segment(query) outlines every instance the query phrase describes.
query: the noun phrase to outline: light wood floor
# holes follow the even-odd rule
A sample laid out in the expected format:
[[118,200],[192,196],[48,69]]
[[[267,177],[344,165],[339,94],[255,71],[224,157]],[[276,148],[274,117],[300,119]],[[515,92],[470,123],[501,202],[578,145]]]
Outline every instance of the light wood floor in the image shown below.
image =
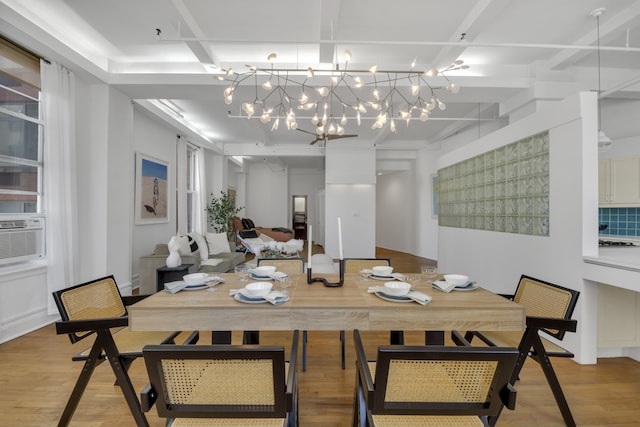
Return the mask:
[[[69,359],[77,350],[65,336],[56,335],[54,326],[50,325],[27,335],[0,345],[0,410],[3,426],[37,427],[55,426],[83,364]],[[600,359],[597,365],[579,365],[570,360],[553,359],[553,363],[575,418],[578,426],[640,426],[640,363],[626,358]],[[311,331],[309,335],[307,372],[300,372],[300,423],[302,427],[350,426],[355,373],[352,334],[347,331],[347,370],[340,369],[340,345],[338,332],[323,332]],[[539,366],[528,359],[516,385],[518,392],[516,411],[504,411],[498,426],[531,426],[540,427],[563,426],[562,419]],[[133,420],[118,388],[113,385],[114,379],[109,365],[104,363],[97,368],[72,421],[71,426],[95,427],[134,426]],[[395,269],[402,272],[419,271],[419,264],[433,262],[404,254],[380,249],[377,257],[390,256]],[[377,345],[388,342],[388,334],[363,331],[368,353],[373,354]],[[146,372],[140,359],[132,365],[130,372],[134,384],[140,391],[146,383]],[[260,339],[264,343],[287,344],[292,334],[283,332],[263,332]],[[423,336],[418,333],[406,333],[407,344],[422,344]],[[158,418],[154,409],[147,415],[151,426],[164,426],[163,421]],[[203,332],[201,342],[207,343],[208,335]],[[240,334],[234,332],[234,342],[239,342]]]

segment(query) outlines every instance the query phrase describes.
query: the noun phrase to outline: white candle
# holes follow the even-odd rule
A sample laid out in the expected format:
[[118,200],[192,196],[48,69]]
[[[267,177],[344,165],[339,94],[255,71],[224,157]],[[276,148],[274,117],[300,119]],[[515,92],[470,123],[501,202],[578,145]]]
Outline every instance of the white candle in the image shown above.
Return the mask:
[[311,268],[312,245],[312,227],[310,224],[308,227],[308,252],[307,269]]
[[341,218],[339,216],[338,218],[338,233],[339,243],[339,259],[342,260],[344,259],[343,251],[342,236]]

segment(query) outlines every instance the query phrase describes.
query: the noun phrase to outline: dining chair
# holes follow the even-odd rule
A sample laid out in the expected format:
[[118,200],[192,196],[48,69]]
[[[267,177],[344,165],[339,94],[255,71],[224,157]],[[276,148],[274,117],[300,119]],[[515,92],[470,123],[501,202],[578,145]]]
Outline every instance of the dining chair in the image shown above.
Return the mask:
[[[174,344],[181,332],[133,332],[128,329],[128,320],[126,307],[146,297],[145,295],[128,297],[121,295],[113,274],[54,292],[53,297],[62,319],[56,323],[56,334],[68,334],[70,341],[74,344],[90,336],[96,336],[93,345],[73,356],[72,361],[84,361],[84,365],[59,421],[60,426],[68,425],[77,407],[95,368],[107,359],[116,377],[116,383],[120,388],[138,427],[148,425],[144,415],[140,409],[140,404],[128,374],[128,368],[135,359],[142,356],[142,347],[147,344]],[[183,342],[192,345],[197,342],[199,337],[198,332],[191,332]]]
[[429,426],[487,426],[487,416],[498,414],[502,407],[515,408],[516,392],[509,382],[518,354],[517,348],[457,346],[397,346],[391,345],[378,347],[375,362],[368,359],[359,331],[355,329],[353,334],[356,353],[356,382],[353,412],[353,426],[376,426],[380,427],[412,425]]
[[575,332],[577,328],[577,321],[571,319],[580,292],[525,275],[522,275],[520,279],[514,295],[502,295],[518,303],[524,305],[526,313],[526,327],[524,332],[489,332],[467,331],[462,342],[461,335],[458,331],[452,331],[452,339],[457,343],[471,342],[476,336],[488,346],[516,346],[519,350],[519,358],[511,377],[511,382],[515,383],[528,356],[540,364],[548,382],[566,425],[571,427],[576,425],[557,377],[551,363],[550,357],[560,357],[571,358],[575,355],[554,342],[541,336],[540,332],[548,335],[558,341],[562,340],[567,332]]
[[[342,261],[344,262],[343,267],[345,273],[358,273],[364,269],[370,269],[375,266],[390,266],[391,262],[389,258],[346,258]],[[404,344],[404,335],[403,331],[390,331],[390,344],[396,344],[400,345]],[[342,368],[345,369],[345,332],[343,329],[340,333],[340,337],[342,348]]]
[[143,352],[150,383],[141,392],[142,409],[147,413],[155,404],[159,416],[167,419],[167,425],[178,427],[187,425],[228,426],[293,427],[298,425],[297,401],[297,363],[299,331],[295,330],[293,334],[288,363],[285,358],[285,348],[281,346],[209,345],[186,346],[174,345],[146,345]]

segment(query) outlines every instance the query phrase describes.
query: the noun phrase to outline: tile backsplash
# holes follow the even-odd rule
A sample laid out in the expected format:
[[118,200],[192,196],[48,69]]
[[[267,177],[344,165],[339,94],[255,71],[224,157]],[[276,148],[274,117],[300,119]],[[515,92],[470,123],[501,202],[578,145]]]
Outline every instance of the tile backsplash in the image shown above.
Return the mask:
[[636,237],[640,236],[640,208],[599,208],[599,224],[605,224],[608,226],[606,230],[600,232],[599,235],[604,236]]

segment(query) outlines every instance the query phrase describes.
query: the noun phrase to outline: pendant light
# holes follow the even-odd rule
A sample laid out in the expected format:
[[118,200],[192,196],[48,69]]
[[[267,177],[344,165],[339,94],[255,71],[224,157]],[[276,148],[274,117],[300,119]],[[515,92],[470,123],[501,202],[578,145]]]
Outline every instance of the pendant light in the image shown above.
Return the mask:
[[597,101],[598,113],[598,147],[600,151],[607,151],[611,148],[612,140],[603,132],[601,124],[602,123],[601,104],[601,80],[600,73],[601,75],[600,56],[600,16],[605,12],[606,8],[598,8],[590,13],[590,15],[596,18],[597,24],[597,55],[598,77],[598,97]]

